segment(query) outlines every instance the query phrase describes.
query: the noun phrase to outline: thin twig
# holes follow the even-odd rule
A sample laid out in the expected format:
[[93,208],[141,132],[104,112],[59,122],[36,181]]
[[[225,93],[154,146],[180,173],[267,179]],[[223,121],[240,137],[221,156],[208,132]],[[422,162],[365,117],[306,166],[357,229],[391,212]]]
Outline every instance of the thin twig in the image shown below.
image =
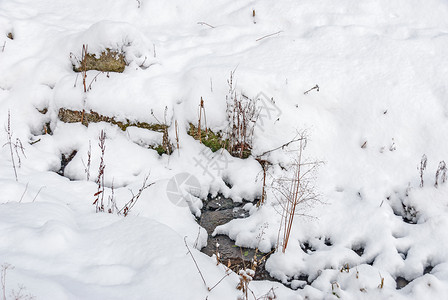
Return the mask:
[[[298,133],[293,139],[286,143],[282,144],[282,145],[270,150],[266,151],[259,155],[257,155],[257,158],[260,158],[267,154],[272,152],[283,148],[288,146],[293,143],[304,140],[306,140],[306,138],[304,135],[304,133]],[[300,138],[296,138],[299,136],[300,134]]]
[[43,188],[45,188],[45,186],[42,186],[38,191],[34,198],[33,198],[32,202],[34,202],[35,201],[37,197],[40,193]]
[[197,24],[201,25],[205,25],[210,27],[211,28],[215,28],[215,27],[205,22],[198,22]]
[[186,240],[187,236],[184,237],[184,242],[186,247],[188,251],[188,252],[192,258],[197,269],[201,277],[203,282],[207,289],[208,290],[210,291],[210,289],[209,289],[204,277],[203,277],[202,273],[199,268],[199,267],[191,251],[187,244]]
[[319,86],[316,84],[315,86],[308,90],[304,92],[304,95],[306,95],[311,91],[315,89],[316,89],[317,92],[319,92]]
[[101,74],[105,72],[99,71],[93,78],[87,88],[87,91],[90,91],[92,88],[92,83],[95,81],[96,82],[97,77]]
[[231,274],[230,272],[226,272],[226,274],[212,287],[207,289],[210,291],[211,291],[217,286],[227,277]]
[[22,195],[19,201],[19,203],[21,203],[23,199],[24,195],[25,195],[28,188],[29,182],[26,184],[26,186]]
[[269,34],[258,39],[255,41],[259,41],[265,38],[273,36],[278,34],[284,31],[279,31],[271,34]]

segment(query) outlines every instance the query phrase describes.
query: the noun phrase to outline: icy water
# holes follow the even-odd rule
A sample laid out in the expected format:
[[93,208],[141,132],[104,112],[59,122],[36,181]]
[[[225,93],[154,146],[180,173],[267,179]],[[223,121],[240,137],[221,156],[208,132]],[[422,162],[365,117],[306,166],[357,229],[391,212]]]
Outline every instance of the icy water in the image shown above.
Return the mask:
[[[255,249],[240,247],[235,245],[234,241],[225,235],[220,235],[212,236],[214,229],[218,226],[227,223],[232,220],[238,218],[243,218],[248,217],[248,212],[242,208],[247,203],[235,203],[230,199],[219,195],[214,198],[209,196],[203,207],[201,218],[197,221],[202,227],[206,229],[208,236],[207,246],[201,249],[202,252],[210,256],[217,253],[217,248],[219,253],[221,262],[225,265],[230,264],[232,270],[237,271],[242,268],[246,268],[250,267],[255,254]],[[255,280],[275,280],[265,270],[263,261],[256,270]],[[258,252],[256,257],[261,258],[267,254]]]

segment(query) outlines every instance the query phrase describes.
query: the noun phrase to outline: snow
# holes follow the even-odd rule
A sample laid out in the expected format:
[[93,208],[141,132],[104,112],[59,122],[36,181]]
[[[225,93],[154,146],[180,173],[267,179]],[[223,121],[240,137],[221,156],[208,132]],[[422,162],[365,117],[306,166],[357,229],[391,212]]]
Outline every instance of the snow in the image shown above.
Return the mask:
[[[251,281],[249,286],[257,297],[274,292],[278,299],[442,299],[448,292],[447,184],[442,182],[435,188],[435,174],[440,161],[448,159],[448,143],[443,139],[448,129],[447,80],[448,4],[443,0],[417,1],[286,1],[164,1],[158,0],[112,1],[0,1],[0,122],[6,130],[1,130],[0,171],[0,265],[8,263],[15,268],[7,270],[5,294],[11,299],[20,286],[37,299],[232,299],[241,296],[238,274],[233,272],[211,291],[207,290],[184,242],[184,236],[209,288],[227,274],[224,266],[199,251],[207,242],[207,232],[197,224],[205,198],[220,194],[242,204],[250,216],[216,227],[214,234],[226,234],[239,246],[256,248],[267,253],[283,242],[278,228],[282,222],[274,180],[294,173],[288,165],[298,149],[296,144],[263,156],[269,160],[266,203],[259,207],[255,204],[261,197],[263,171],[255,156],[285,144],[302,131],[309,137],[304,152],[306,161],[322,161],[312,181],[321,200],[298,207],[286,252],[276,251],[267,260],[266,269],[277,281]],[[197,124],[200,99],[204,99],[207,126],[216,132],[227,129],[226,99],[231,71],[237,92],[258,100],[260,115],[254,134],[253,156],[246,159],[234,158],[226,151],[213,152],[187,134],[189,123]],[[160,155],[149,147],[162,143],[163,133],[132,127],[122,131],[118,126],[101,122],[86,127],[78,123],[64,123],[58,119],[59,108],[91,111],[123,121],[167,124],[173,145],[178,124],[179,147],[170,155]],[[81,77],[71,67],[80,56],[84,44],[92,54],[111,49],[124,53],[127,65],[123,74],[87,71],[87,82],[92,88],[84,94]],[[100,155],[97,138],[103,129],[106,134],[104,199],[114,196],[120,209],[138,192],[146,175],[153,185],[144,190],[128,216],[96,212],[93,205]],[[7,138],[8,111],[13,142],[22,141],[25,155],[10,151]],[[424,153],[428,159],[422,188],[417,168]],[[76,149],[76,154],[60,176],[62,154],[69,156]],[[182,188],[172,184],[184,174],[189,178]],[[89,180],[86,173],[89,145],[92,149]],[[397,289],[398,278],[403,278],[410,283]],[[44,134],[48,123],[52,134]]]

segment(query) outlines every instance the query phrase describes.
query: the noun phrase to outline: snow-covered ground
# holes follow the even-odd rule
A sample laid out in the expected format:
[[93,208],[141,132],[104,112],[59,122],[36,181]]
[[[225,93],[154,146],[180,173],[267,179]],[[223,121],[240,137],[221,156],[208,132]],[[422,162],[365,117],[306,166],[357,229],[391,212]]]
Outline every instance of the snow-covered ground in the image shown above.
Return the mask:
[[[286,252],[274,252],[266,263],[267,272],[279,281],[253,281],[248,299],[261,298],[272,289],[278,299],[444,299],[448,293],[448,184],[434,185],[439,162],[448,159],[448,53],[448,1],[439,0],[241,1],[85,0],[4,0],[0,2],[0,124],[6,129],[0,131],[0,184],[0,263],[5,286],[0,288],[7,299],[20,299],[238,299],[243,293],[235,288],[240,280],[235,272],[226,277],[226,268],[198,250],[207,243],[207,234],[195,221],[208,194],[222,194],[236,201],[255,201],[262,193],[261,167],[254,157],[290,141],[298,131],[306,130],[309,139],[303,154],[308,161],[323,161],[314,177],[315,192],[321,197],[310,206],[299,206]],[[233,158],[225,150],[214,153],[187,134],[189,123],[197,124],[199,99],[204,99],[208,127],[215,131],[226,129],[226,98],[229,88],[227,81],[232,71],[237,93],[259,99],[260,116],[255,129],[252,156],[246,159]],[[281,215],[272,182],[293,171],[280,168],[293,154],[282,148],[268,157],[273,166],[268,170],[267,202],[259,208],[246,203],[250,216],[218,227],[215,232],[229,235],[238,246],[257,247],[265,253],[276,247]],[[61,122],[58,117],[59,108],[93,111],[120,121],[166,123],[174,146],[177,121],[180,148],[170,155],[161,155],[147,146],[162,142],[162,134],[131,126],[124,132],[117,125],[101,122],[88,125]],[[83,43],[91,53],[99,53],[107,48],[123,51],[128,65],[123,73],[86,72],[92,88],[84,94],[81,75],[72,70],[73,57],[81,57]],[[150,183],[127,216],[95,212],[96,182],[100,158],[98,138],[102,129],[106,134],[104,202],[113,194],[120,209],[137,193],[146,175]],[[178,190],[179,178],[197,188],[187,203],[181,201],[187,190]],[[62,153],[66,158],[76,150],[76,154],[60,176]],[[23,144],[24,154],[8,144],[8,111],[10,116],[11,145]],[[421,188],[420,164],[423,153],[428,158]],[[92,155],[89,180],[85,172],[90,142]],[[184,242],[184,237],[206,282],[206,286]],[[210,291],[206,290],[224,277],[223,281]],[[398,290],[397,283],[410,282]]]

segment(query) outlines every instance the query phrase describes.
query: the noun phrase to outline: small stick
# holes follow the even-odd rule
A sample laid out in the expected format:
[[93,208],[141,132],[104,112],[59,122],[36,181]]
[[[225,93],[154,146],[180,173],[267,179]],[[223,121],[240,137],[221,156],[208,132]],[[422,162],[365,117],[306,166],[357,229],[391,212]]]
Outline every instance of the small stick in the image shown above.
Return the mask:
[[91,81],[87,88],[87,91],[90,91],[92,88],[92,83],[95,81],[96,82],[97,77],[101,74],[105,72],[99,71],[94,77]]
[[201,25],[205,25],[210,27],[211,28],[215,28],[215,27],[205,22],[198,22],[197,24]]
[[265,38],[276,35],[284,31],[279,31],[271,34],[269,34],[258,39],[255,41],[259,41]]
[[305,95],[309,93],[311,91],[315,89],[316,89],[317,92],[319,92],[319,86],[316,84],[315,86],[308,90],[304,92]]
[[306,136],[305,138],[304,134],[300,134],[300,136],[301,137],[297,138],[299,135],[298,133],[293,139],[286,143],[273,149],[266,151],[263,153],[257,156],[258,160],[259,159],[265,155],[269,153],[285,147],[289,146],[289,144],[300,141],[305,140],[306,140]]

